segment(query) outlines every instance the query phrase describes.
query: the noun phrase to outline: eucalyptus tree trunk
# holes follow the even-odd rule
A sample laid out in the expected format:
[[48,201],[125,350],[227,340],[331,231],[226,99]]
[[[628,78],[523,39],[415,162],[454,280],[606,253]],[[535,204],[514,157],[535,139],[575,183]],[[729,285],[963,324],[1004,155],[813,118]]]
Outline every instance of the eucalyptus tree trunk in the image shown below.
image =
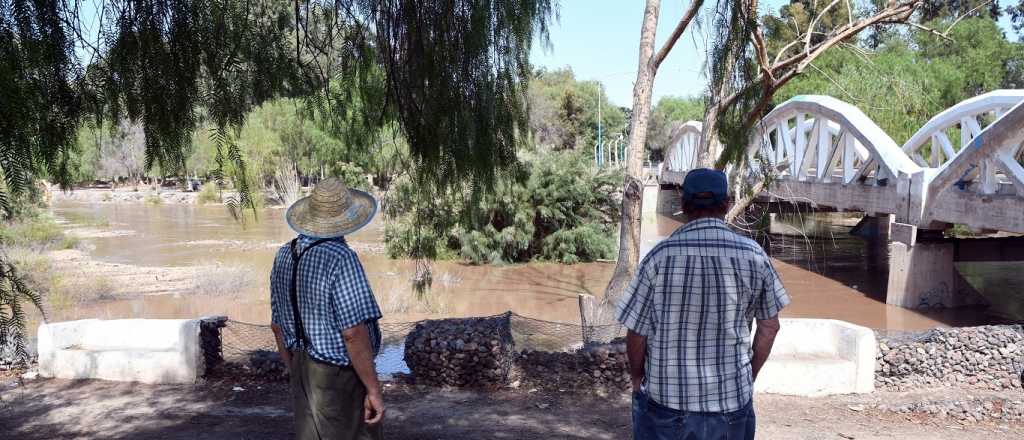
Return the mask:
[[641,179],[643,155],[651,109],[651,100],[657,64],[653,62],[655,37],[660,7],[660,0],[647,0],[646,4],[640,38],[638,71],[633,94],[633,116],[631,120],[628,155],[622,202],[618,256],[614,273],[606,289],[604,303],[607,305],[616,303],[630,282],[636,270],[639,258],[641,216],[643,193],[643,184]]
[[696,163],[703,168],[714,168],[717,157],[717,153],[722,147],[718,138],[717,127],[718,117],[719,111],[717,103],[721,101],[726,94],[722,90],[710,92],[715,95],[709,99],[707,108],[702,123],[701,137],[699,147],[697,153]]

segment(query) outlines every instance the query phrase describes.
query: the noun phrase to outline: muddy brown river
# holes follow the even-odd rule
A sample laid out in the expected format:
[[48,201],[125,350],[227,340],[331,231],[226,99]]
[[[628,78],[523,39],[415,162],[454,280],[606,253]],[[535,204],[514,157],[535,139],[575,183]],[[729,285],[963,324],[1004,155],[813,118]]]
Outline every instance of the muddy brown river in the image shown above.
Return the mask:
[[[266,324],[269,320],[268,276],[276,248],[294,236],[283,221],[283,209],[262,209],[258,221],[243,225],[234,221],[223,207],[168,204],[159,206],[121,203],[89,204],[61,201],[54,209],[55,216],[69,220],[91,218],[107,224],[103,227],[119,233],[85,240],[91,257],[100,261],[141,266],[188,266],[213,264],[242,269],[249,282],[233,293],[218,295],[148,295],[89,303],[51,312],[51,321],[93,317],[106,319],[130,317],[169,318],[226,315],[237,321]],[[414,293],[410,279],[416,268],[413,261],[389,259],[383,252],[383,224],[378,219],[367,228],[347,238],[357,251],[388,322],[407,322],[429,317],[490,315],[510,310],[528,317],[561,322],[579,322],[577,295],[584,292],[600,297],[613,269],[613,262],[570,265],[536,263],[502,266],[476,266],[450,261],[432,263],[433,288],[422,297]],[[1002,319],[981,308],[916,312],[884,304],[886,269],[876,250],[848,234],[849,227],[822,223],[811,225],[804,218],[780,219],[800,233],[769,235],[775,263],[793,300],[782,316],[840,319],[877,329],[911,330],[942,326],[976,325]],[[660,215],[644,226],[644,250],[680,226],[680,222]],[[1013,263],[994,272],[1005,278],[987,290],[997,293],[1024,285],[1024,264]],[[979,279],[990,280],[992,275],[982,275]],[[995,269],[982,266],[981,273]]]

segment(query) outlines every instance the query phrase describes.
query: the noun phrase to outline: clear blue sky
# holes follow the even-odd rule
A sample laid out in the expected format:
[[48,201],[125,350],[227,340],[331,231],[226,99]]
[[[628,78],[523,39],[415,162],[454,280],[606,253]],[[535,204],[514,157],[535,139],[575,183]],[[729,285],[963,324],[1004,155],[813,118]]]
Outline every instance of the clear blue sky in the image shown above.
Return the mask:
[[[550,29],[551,50],[545,50],[535,42],[531,55],[533,65],[551,68],[570,66],[578,79],[603,81],[610,100],[618,106],[632,107],[632,89],[638,61],[640,30],[645,2],[641,0],[561,0],[560,19]],[[707,34],[692,24],[660,67],[656,77],[653,104],[664,95],[697,96],[702,93],[707,80],[702,73],[708,45]],[[663,0],[656,36],[656,49],[660,48],[682,16],[690,2],[686,0]],[[769,0],[761,2],[761,13],[776,12],[788,0]],[[1009,19],[1004,15],[1000,23],[1009,34]],[[711,14],[702,13],[699,17],[707,17]]]
[[[632,90],[638,63],[640,31],[645,4],[644,0],[560,0],[560,18],[550,29],[551,49],[546,51],[536,40],[531,55],[533,65],[550,68],[571,67],[579,80],[601,80],[611,101],[618,106],[632,107]],[[654,102],[664,95],[697,96],[703,91],[706,81],[702,72],[708,45],[708,34],[692,24],[660,67],[655,80]],[[690,4],[689,0],[663,0],[656,35],[656,50],[662,46]],[[762,7],[776,9],[781,0],[769,0]],[[698,18],[709,16],[702,13]]]

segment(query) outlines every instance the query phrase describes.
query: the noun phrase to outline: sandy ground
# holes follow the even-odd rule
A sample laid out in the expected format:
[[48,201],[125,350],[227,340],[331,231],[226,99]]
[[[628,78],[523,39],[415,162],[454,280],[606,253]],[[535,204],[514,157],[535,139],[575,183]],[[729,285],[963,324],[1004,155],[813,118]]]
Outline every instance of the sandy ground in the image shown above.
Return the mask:
[[145,267],[97,261],[85,252],[75,249],[52,251],[47,253],[57,270],[62,271],[63,275],[69,279],[103,279],[108,280],[115,296],[125,296],[191,293],[195,289],[197,276],[205,272],[214,272],[219,269],[214,266]]
[[[202,385],[149,385],[96,381],[37,380],[0,384],[0,437],[21,439],[86,438],[129,439],[291,439],[291,410],[285,383],[242,384],[240,392],[231,381],[212,380]],[[385,394],[387,411],[385,429],[387,439],[621,439],[630,436],[629,400],[626,394],[611,395],[535,392],[530,390],[462,391],[389,384]],[[1024,425],[975,424],[966,426],[929,418],[860,409],[881,402],[890,403],[958,394],[958,390],[941,390],[924,393],[877,393],[866,396],[844,396],[814,399],[764,395],[755,397],[759,439],[926,439],[982,440],[1024,438]]]

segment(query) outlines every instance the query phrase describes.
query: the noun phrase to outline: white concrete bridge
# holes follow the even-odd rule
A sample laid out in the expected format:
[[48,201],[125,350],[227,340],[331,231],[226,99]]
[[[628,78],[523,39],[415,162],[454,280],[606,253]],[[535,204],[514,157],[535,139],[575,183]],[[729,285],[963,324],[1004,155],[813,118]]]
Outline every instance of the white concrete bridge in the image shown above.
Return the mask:
[[[1002,231],[1024,234],[1024,149],[1024,90],[999,90],[963,101],[933,117],[901,147],[857,107],[828,96],[797,96],[778,106],[760,121],[748,147],[741,177],[752,180],[768,176],[773,182],[759,197],[760,201],[802,203],[844,211],[858,211],[896,221],[891,225],[890,269],[888,302],[909,307],[933,305],[954,306],[962,302],[953,288],[952,244],[936,239],[918,239],[942,234],[924,234],[922,230],[939,231],[958,223],[977,231]],[[678,127],[668,147],[658,180],[663,184],[679,184],[687,171],[696,167],[696,151],[701,135],[701,123],[690,121]],[[940,270],[949,275],[935,275]]]

